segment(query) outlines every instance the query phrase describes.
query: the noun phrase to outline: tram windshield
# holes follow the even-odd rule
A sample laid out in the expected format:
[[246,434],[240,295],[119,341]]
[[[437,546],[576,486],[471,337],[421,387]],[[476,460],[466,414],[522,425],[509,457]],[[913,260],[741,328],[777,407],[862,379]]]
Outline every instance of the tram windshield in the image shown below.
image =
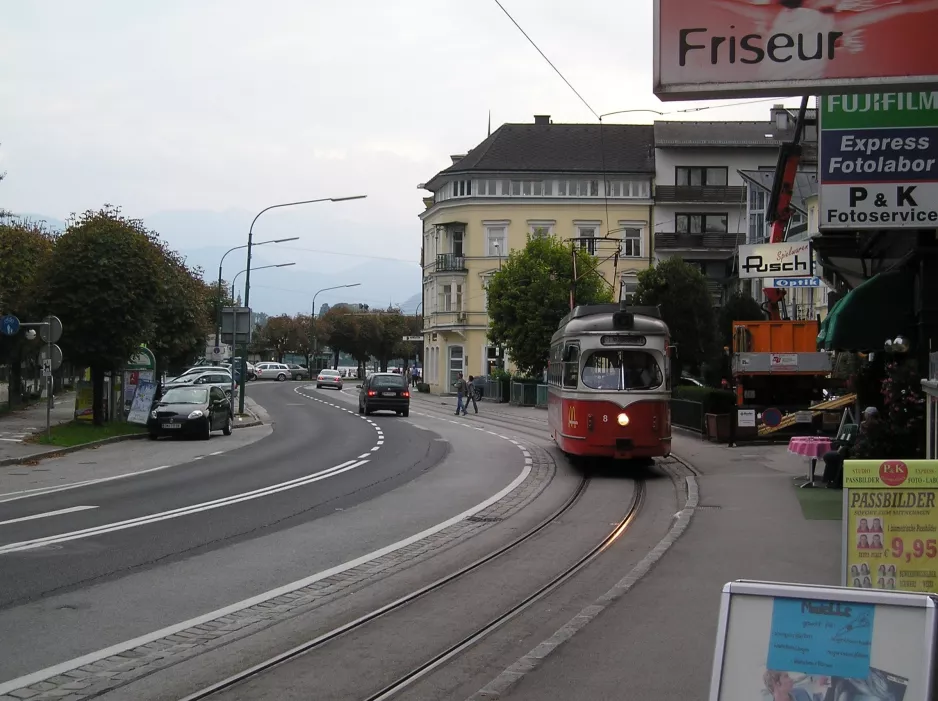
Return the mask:
[[645,351],[631,350],[597,350],[588,355],[584,363],[582,374],[583,384],[589,388],[603,390],[648,390],[657,388],[662,384],[663,376],[659,365],[653,355]]

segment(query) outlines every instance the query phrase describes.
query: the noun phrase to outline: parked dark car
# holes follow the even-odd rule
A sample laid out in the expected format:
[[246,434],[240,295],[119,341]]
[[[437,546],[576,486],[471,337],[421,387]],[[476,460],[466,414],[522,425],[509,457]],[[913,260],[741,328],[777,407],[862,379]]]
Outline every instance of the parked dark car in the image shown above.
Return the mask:
[[409,416],[410,394],[405,378],[402,374],[386,373],[373,373],[359,386],[359,414],[370,415],[373,411],[389,410],[405,417]]
[[169,387],[151,412],[147,422],[149,438],[153,440],[165,435],[182,436],[196,436],[205,440],[209,439],[212,431],[221,429],[226,436],[231,435],[233,423],[232,404],[222,389],[216,386],[185,386]]

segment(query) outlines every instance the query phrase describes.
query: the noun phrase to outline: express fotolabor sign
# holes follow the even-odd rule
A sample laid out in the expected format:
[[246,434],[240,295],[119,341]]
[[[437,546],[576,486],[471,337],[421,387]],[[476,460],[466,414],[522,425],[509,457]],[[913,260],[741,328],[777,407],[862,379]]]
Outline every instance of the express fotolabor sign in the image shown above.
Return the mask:
[[934,49],[934,30],[938,25],[938,7],[935,2],[918,0],[867,0],[861,4],[818,0],[783,2],[767,0],[654,0],[654,93],[662,100],[738,97],[745,94],[786,95],[816,94],[881,86],[911,88],[938,82],[938,53]]
[[819,228],[824,229],[853,229],[934,228],[938,223],[938,91],[911,91],[860,95],[829,95],[819,98],[821,121],[820,146],[820,205]]

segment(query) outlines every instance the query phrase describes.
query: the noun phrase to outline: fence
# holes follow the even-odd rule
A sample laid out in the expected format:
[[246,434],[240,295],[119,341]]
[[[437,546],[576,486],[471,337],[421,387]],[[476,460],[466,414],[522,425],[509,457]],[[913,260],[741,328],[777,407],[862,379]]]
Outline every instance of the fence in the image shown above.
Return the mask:
[[703,433],[704,429],[704,415],[702,403],[681,399],[670,399],[671,417],[671,421],[672,425]]
[[537,405],[537,383],[530,381],[511,381],[511,387],[510,404],[518,406],[524,406],[533,407]]
[[545,384],[537,384],[536,403],[537,408],[547,409],[548,403],[548,386]]
[[483,391],[483,399],[499,403],[504,401],[503,392],[503,385],[502,381],[498,379],[494,379],[490,377],[484,378]]

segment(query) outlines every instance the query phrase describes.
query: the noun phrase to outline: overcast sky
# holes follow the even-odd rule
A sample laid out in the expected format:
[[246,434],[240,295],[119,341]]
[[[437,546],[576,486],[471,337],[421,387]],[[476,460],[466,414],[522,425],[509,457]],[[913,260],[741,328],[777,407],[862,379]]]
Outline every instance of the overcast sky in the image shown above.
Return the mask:
[[[367,201],[308,206],[303,245],[417,260],[422,194],[416,186],[485,137],[489,109],[493,128],[504,122],[530,122],[534,114],[551,114],[555,122],[596,122],[592,116],[491,0],[358,0],[349,3],[320,0],[28,0],[0,0],[0,171],[8,173],[0,188],[0,206],[60,218],[107,202],[120,205],[128,215],[144,218],[165,210],[255,211],[276,202],[367,193]],[[719,102],[661,104],[652,94],[651,0],[502,0],[507,9],[599,113],[639,107],[667,111]],[[666,117],[706,119],[765,119],[771,102]],[[225,244],[222,234],[193,232],[186,246]],[[610,121],[649,122],[655,114],[617,116]]]

